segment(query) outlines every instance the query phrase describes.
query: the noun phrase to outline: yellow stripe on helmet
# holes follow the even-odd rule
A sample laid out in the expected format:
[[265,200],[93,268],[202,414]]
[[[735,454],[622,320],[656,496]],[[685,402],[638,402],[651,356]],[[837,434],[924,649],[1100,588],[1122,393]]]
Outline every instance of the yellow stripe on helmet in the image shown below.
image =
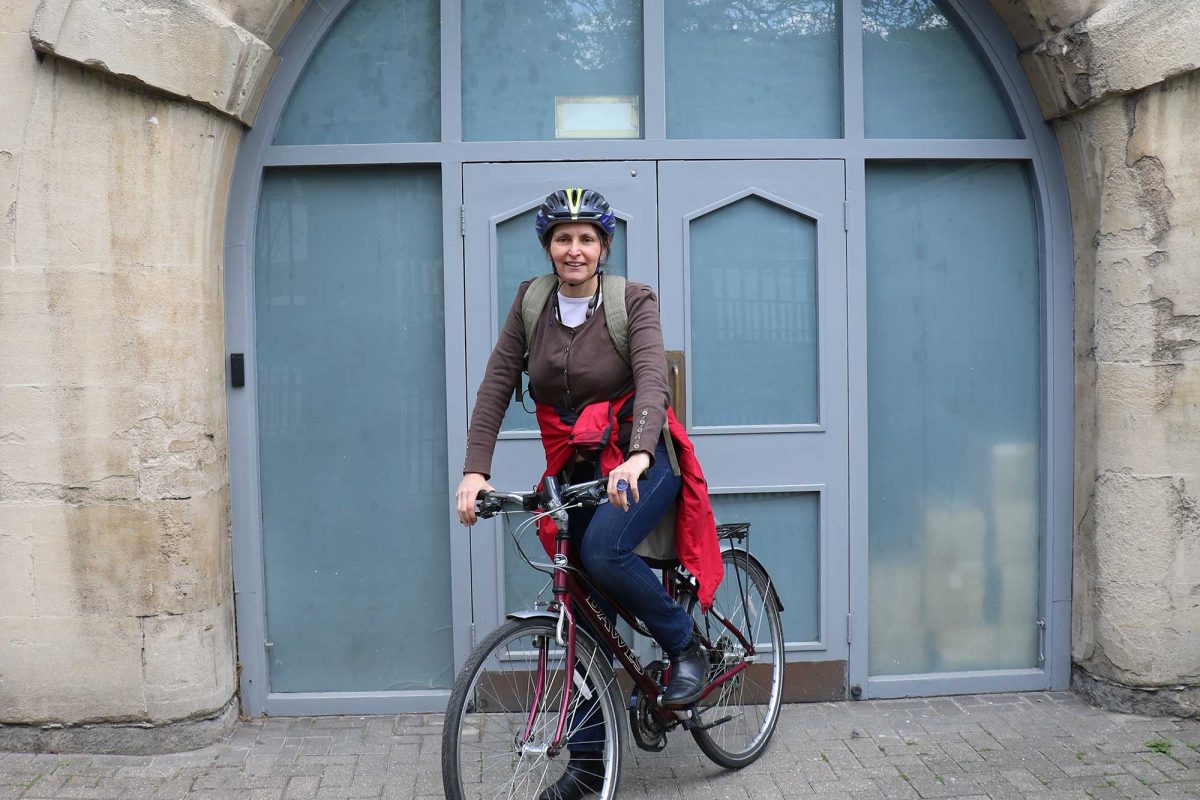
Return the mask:
[[584,192],[583,188],[575,187],[577,188],[568,188],[565,190],[568,202],[568,206],[572,220],[577,220],[579,215]]

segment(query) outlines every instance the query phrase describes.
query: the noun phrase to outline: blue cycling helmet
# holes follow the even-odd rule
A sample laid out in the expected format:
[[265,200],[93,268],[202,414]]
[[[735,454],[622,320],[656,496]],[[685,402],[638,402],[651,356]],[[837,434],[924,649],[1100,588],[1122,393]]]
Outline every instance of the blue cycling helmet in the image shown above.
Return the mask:
[[616,219],[606,199],[598,191],[576,187],[558,190],[548,195],[538,210],[535,222],[535,231],[544,247],[548,240],[550,230],[557,224],[567,222],[589,222],[599,227],[606,236],[611,237],[615,233]]

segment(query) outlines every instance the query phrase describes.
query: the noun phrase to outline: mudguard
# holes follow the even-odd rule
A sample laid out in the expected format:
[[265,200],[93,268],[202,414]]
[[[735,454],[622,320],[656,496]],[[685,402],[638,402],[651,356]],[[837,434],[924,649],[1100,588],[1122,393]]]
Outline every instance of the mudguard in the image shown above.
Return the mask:
[[545,619],[557,624],[558,614],[547,610],[539,609],[527,609],[506,614],[506,618],[510,620]]
[[742,554],[761,570],[771,583],[771,593],[775,605],[780,614],[785,610],[777,592],[774,587],[773,580],[763,564],[757,557],[745,550],[729,545],[723,544],[721,551],[735,551]]

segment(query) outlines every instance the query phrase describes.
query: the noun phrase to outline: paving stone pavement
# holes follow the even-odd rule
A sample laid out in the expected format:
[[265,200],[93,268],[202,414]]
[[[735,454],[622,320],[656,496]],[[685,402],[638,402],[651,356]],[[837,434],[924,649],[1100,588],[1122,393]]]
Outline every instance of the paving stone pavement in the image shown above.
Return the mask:
[[[772,745],[759,761],[739,772],[727,772],[708,762],[686,734],[674,734],[664,752],[655,755],[634,749],[623,770],[620,797],[700,800],[809,797],[824,800],[933,798],[1070,800],[1136,798],[1200,798],[1200,720],[1143,717],[1099,711],[1066,692],[989,695],[785,706]],[[223,742],[201,750],[158,756],[79,755],[0,753],[0,800],[407,800],[442,797],[439,754],[442,716],[432,715],[274,718],[241,722]]]

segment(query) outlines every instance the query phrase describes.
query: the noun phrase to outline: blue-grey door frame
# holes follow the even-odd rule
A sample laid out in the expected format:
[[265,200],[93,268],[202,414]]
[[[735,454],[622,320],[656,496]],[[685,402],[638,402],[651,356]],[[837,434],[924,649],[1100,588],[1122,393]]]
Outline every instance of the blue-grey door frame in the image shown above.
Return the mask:
[[[253,276],[254,229],[263,172],[267,167],[387,164],[436,164],[441,166],[445,267],[448,446],[447,515],[451,514],[450,490],[458,481],[456,456],[464,448],[467,406],[463,294],[463,248],[460,230],[463,163],[490,161],[836,159],[846,164],[849,399],[850,680],[871,697],[1067,687],[1070,671],[1071,561],[1073,454],[1073,265],[1069,206],[1064,171],[1052,130],[1044,121],[1017,58],[1017,46],[985,0],[942,0],[941,5],[968,29],[1003,89],[1023,139],[886,140],[864,138],[861,0],[842,1],[843,138],[818,140],[670,140],[666,139],[665,0],[644,0],[644,140],[462,142],[460,0],[441,0],[441,141],[430,143],[276,146],[271,143],[290,92],[317,46],[352,0],[310,2],[278,49],[279,64],[255,121],[239,149],[231,183],[225,230],[226,349],[246,354],[247,386],[228,391],[231,514],[242,707],[247,714],[363,713],[439,709],[447,692],[287,694],[269,691],[256,417]],[[1041,478],[1042,568],[1041,606],[1045,625],[1045,665],[1035,670],[871,678],[867,673],[867,453],[865,182],[868,161],[911,160],[1019,160],[1029,165],[1034,181],[1041,237],[1043,315],[1042,448]],[[456,592],[453,605],[455,666],[463,664],[470,647],[471,597]],[[469,585],[470,555],[463,537],[453,536],[451,571],[458,586]]]

